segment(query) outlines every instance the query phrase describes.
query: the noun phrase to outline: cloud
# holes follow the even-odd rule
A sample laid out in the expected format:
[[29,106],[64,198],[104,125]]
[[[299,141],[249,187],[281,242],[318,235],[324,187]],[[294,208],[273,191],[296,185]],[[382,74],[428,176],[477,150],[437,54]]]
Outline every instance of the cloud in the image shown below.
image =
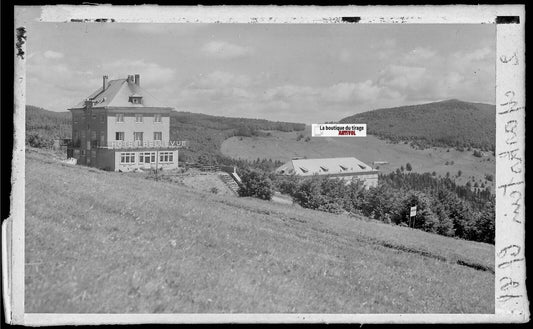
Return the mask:
[[109,76],[110,79],[116,79],[127,78],[128,75],[135,74],[141,74],[141,86],[145,86],[153,88],[161,87],[173,82],[175,78],[175,69],[167,67],[164,67],[156,63],[148,62],[143,59],[137,60],[132,60],[124,59],[102,64],[101,67],[103,73]]
[[177,100],[182,103],[191,105],[195,104],[197,105],[202,104],[227,102],[229,104],[236,104],[245,100],[252,100],[256,98],[256,94],[251,89],[253,86],[251,78],[246,75],[235,74],[230,72],[220,71],[218,70],[205,75],[201,74],[195,77],[191,81],[187,83],[180,89],[179,96]]
[[405,64],[413,64],[420,65],[425,64],[430,60],[434,60],[437,54],[437,52],[429,48],[425,47],[418,47],[405,54],[402,62]]
[[204,45],[201,49],[204,54],[208,56],[223,59],[231,59],[244,57],[252,53],[252,49],[249,47],[245,47],[222,41],[210,41]]
[[46,50],[43,55],[45,58],[52,59],[59,59],[64,57],[64,54],[62,53],[49,50]]
[[205,89],[212,89],[231,86],[232,87],[245,87],[250,85],[251,80],[248,76],[244,75],[239,75],[228,72],[220,71],[217,70],[213,72],[206,75],[201,75],[197,77],[193,82],[188,86],[192,88]]

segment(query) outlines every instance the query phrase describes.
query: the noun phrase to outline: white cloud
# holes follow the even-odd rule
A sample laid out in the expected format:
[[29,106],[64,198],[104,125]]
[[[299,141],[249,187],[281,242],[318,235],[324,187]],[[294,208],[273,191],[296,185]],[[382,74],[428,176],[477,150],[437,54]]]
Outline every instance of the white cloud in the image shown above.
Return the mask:
[[243,57],[248,55],[252,53],[252,49],[249,47],[245,47],[222,41],[210,41],[201,48],[202,52],[208,56],[215,57],[223,59],[230,59]]
[[59,59],[64,57],[64,54],[62,53],[49,50],[46,50],[43,55],[45,58],[52,59]]
[[231,86],[232,87],[245,87],[250,86],[251,80],[248,76],[244,75],[239,75],[228,72],[220,71],[217,70],[213,72],[206,75],[201,75],[196,78],[190,85],[191,88],[210,89],[214,89],[218,88]]
[[137,60],[127,60],[119,60],[108,63],[105,63],[101,65],[102,73],[108,75],[110,79],[118,79],[127,78],[128,75],[135,74],[140,74],[141,78],[141,86],[145,86],[149,89],[150,88],[161,87],[173,82],[175,78],[175,69],[167,67],[164,67],[156,63],[148,62],[143,59]]
[[437,52],[429,48],[421,47],[417,47],[412,50],[406,54],[405,54],[402,62],[405,64],[423,65],[427,64],[429,60],[434,60],[437,54]]

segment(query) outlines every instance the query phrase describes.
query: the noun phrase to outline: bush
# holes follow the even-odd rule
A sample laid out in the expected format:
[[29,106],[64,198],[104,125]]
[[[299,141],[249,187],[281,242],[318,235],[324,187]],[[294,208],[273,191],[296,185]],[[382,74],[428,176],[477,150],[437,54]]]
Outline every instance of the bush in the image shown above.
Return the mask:
[[52,147],[54,142],[53,139],[49,138],[46,137],[37,132],[30,132],[26,134],[26,144],[27,144],[33,147],[40,148],[50,148]]
[[410,163],[407,163],[406,165],[406,169],[407,171],[411,171],[412,169],[412,167]]
[[476,157],[481,157],[483,156],[482,152],[478,150],[474,150],[473,155]]
[[340,179],[330,179],[322,177],[314,176],[301,181],[298,185],[293,195],[294,201],[303,207],[313,209],[335,213],[340,213],[344,211],[343,207],[346,203],[346,196],[349,195],[348,189],[344,181]]
[[298,185],[299,179],[298,177],[294,175],[289,175],[291,176],[279,176],[275,178],[274,184],[277,190],[284,194],[287,194],[292,196],[296,192]]
[[262,173],[256,170],[251,170],[249,171],[244,171],[241,175],[242,183],[238,191],[240,196],[250,196],[259,198],[265,200],[271,200],[273,193],[272,182],[265,173]]

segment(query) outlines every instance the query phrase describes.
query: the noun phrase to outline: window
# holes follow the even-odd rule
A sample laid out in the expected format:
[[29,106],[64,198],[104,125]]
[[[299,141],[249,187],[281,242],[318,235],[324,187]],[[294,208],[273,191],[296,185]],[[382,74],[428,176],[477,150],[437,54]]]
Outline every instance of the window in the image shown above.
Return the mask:
[[162,132],[154,132],[154,141],[161,141],[162,139]]
[[131,152],[123,152],[120,154],[121,158],[120,163],[122,164],[126,163],[127,164],[131,163],[135,163],[135,153]]
[[134,104],[142,104],[142,96],[138,95],[134,95],[129,97],[129,102],[133,103]]
[[105,133],[106,132],[102,131],[100,133],[100,144],[103,145],[104,145],[105,141]]
[[97,136],[97,132],[96,131],[92,131],[91,134],[91,139],[94,140],[98,137],[95,136]]
[[173,163],[173,152],[160,152],[159,155],[159,161],[162,163]]
[[139,141],[142,145],[143,139],[143,132],[134,132],[134,141]]
[[81,132],[81,139],[84,140],[85,138],[85,132],[83,129]]
[[100,122],[103,123],[105,122],[105,115],[101,115],[100,118]]
[[135,122],[138,123],[142,123],[143,121],[143,115],[141,114],[136,114],[135,117]]
[[124,114],[120,113],[116,114],[116,122],[119,123],[123,123],[124,121]]
[[96,120],[96,114],[92,114],[92,119],[95,120]]
[[162,122],[161,115],[162,114],[155,114],[154,117],[154,122],[156,123],[160,123]]
[[152,152],[151,155],[151,162],[154,163],[155,161],[155,152]]
[[116,132],[116,135],[115,140],[120,141],[124,141],[124,132]]

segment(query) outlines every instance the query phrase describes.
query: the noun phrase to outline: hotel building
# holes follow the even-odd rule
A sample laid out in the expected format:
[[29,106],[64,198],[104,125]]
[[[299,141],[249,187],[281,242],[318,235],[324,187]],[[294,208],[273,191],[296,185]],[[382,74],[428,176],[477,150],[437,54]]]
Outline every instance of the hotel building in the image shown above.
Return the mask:
[[68,156],[76,159],[78,164],[89,166],[112,171],[130,171],[137,168],[145,169],[154,168],[172,169],[178,167],[178,149],[181,145],[170,141],[169,129],[170,125],[170,113],[174,108],[164,106],[140,86],[140,75],[129,75],[126,79],[108,80],[107,76],[103,77],[102,86],[86,99],[68,110],[72,112],[72,142],[68,150]]

